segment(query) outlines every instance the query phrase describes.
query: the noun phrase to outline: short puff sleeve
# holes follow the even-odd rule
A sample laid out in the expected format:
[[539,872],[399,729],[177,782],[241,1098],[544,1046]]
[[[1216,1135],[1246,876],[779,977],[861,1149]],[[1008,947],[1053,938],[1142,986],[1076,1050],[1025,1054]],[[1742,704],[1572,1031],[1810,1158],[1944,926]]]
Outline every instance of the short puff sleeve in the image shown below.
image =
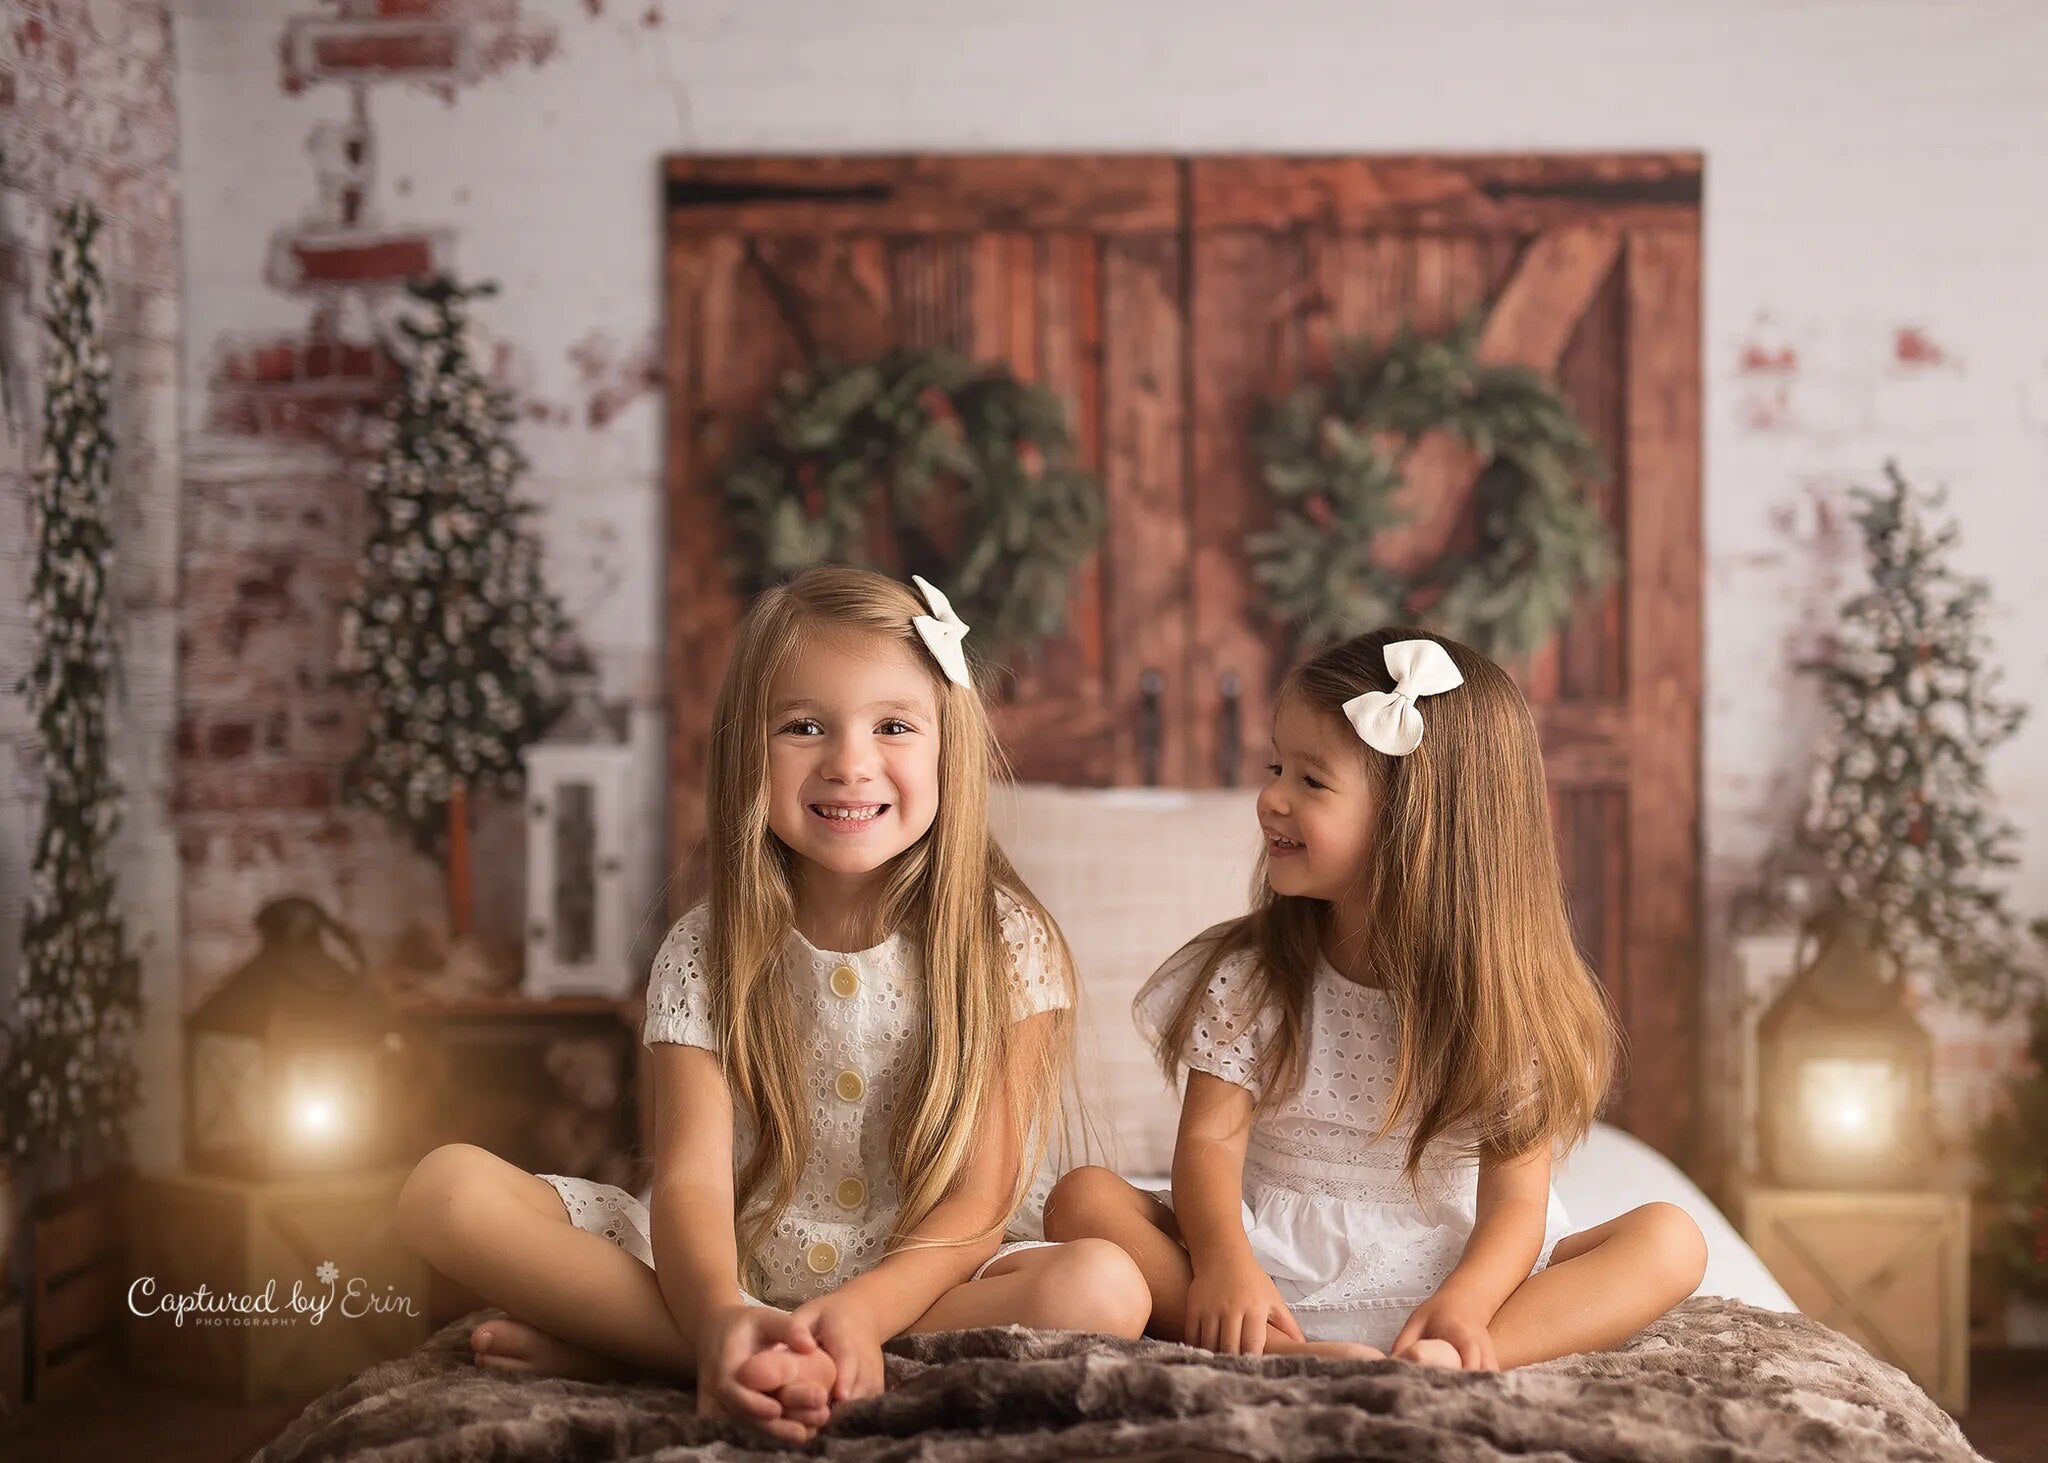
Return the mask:
[[[1255,1075],[1260,1057],[1278,1034],[1282,1017],[1278,1008],[1256,1009],[1258,956],[1255,950],[1238,950],[1223,958],[1210,973],[1195,1007],[1194,1019],[1177,1060],[1190,1071],[1199,1071],[1247,1089],[1256,1099],[1264,1094]],[[1140,1032],[1154,1045],[1196,980],[1228,926],[1220,925],[1204,932],[1175,953],[1144,983],[1133,1003],[1133,1018]]]
[[717,1053],[722,1048],[714,1017],[708,965],[708,905],[698,904],[673,925],[653,959],[647,994],[642,1037],[643,1044],[669,1043],[700,1047]]
[[999,923],[1011,976],[1012,1021],[1022,1021],[1040,1012],[1069,1007],[1071,999],[1060,943],[1042,916],[1004,889],[997,892]]

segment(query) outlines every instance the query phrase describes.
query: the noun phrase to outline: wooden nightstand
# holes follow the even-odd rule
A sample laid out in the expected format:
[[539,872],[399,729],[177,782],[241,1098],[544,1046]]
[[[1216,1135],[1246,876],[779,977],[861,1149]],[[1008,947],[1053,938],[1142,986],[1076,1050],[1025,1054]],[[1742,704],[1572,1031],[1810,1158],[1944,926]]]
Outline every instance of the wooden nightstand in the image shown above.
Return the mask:
[[1969,1202],[1967,1194],[1930,1191],[1836,1191],[1774,1188],[1751,1180],[1736,1186],[1738,1222],[1746,1239],[1805,1314],[1848,1335],[1880,1359],[1903,1369],[1952,1414],[1966,1410],[1968,1391],[1968,1320]]

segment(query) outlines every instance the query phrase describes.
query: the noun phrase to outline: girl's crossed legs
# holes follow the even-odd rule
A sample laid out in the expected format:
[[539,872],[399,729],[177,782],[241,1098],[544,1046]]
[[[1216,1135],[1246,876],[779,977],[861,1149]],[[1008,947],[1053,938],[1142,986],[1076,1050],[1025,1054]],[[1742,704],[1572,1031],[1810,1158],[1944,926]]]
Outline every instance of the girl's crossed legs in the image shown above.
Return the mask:
[[[649,1373],[687,1379],[695,1374],[694,1339],[679,1330],[650,1267],[605,1237],[574,1225],[554,1185],[475,1146],[454,1143],[428,1153],[408,1179],[398,1202],[398,1225],[404,1241],[436,1268],[509,1315],[480,1325],[471,1334],[472,1347],[482,1365],[595,1379]],[[1150,1309],[1150,1295],[1128,1256],[1104,1239],[1019,1251],[994,1262],[981,1276],[945,1292],[909,1329],[911,1333],[1013,1324],[1036,1328],[1097,1331],[1136,1337]],[[775,1348],[750,1362],[742,1382],[763,1392],[818,1383],[820,1404],[832,1378],[827,1358]]]
[[[1185,1305],[1194,1270],[1172,1209],[1150,1193],[1138,1189],[1110,1169],[1088,1165],[1068,1172],[1055,1186],[1046,1206],[1044,1224],[1047,1238],[1073,1243],[1088,1235],[1111,1240],[1135,1260],[1146,1281],[1151,1301],[1150,1331],[1167,1340],[1184,1341]],[[1268,1355],[1307,1354],[1352,1359],[1383,1359],[1385,1354],[1372,1347],[1341,1341],[1298,1341],[1268,1324],[1265,1345]]]
[[[1488,1328],[1502,1368],[1615,1346],[1694,1292],[1705,1270],[1706,1246],[1696,1223],[1677,1206],[1654,1202],[1557,1241],[1548,1266],[1526,1279],[1500,1306]],[[1152,1331],[1168,1339],[1181,1340],[1184,1303],[1194,1272],[1170,1207],[1108,1169],[1087,1166],[1063,1177],[1047,1204],[1045,1227],[1048,1238],[1104,1237],[1126,1249],[1144,1273],[1153,1298]],[[1378,1350],[1346,1343],[1297,1343],[1269,1326],[1266,1350],[1276,1354],[1304,1351],[1377,1359]],[[1459,1363],[1455,1346],[1428,1338],[1401,1350],[1398,1359],[1456,1367]]]

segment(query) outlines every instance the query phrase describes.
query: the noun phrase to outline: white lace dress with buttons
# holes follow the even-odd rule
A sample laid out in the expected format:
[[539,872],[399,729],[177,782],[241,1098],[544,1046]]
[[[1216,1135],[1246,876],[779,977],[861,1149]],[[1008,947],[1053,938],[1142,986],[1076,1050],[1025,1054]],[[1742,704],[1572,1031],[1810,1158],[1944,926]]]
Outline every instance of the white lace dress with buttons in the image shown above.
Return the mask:
[[[902,932],[860,953],[823,951],[792,928],[785,948],[806,1040],[806,1067],[814,1116],[809,1156],[792,1202],[757,1250],[757,1283],[746,1299],[788,1309],[823,1294],[881,1261],[902,1201],[889,1159],[890,1129],[905,1083],[924,995],[918,947]],[[706,962],[706,907],[700,904],[676,923],[655,956],[647,996],[643,1043],[669,1042],[719,1051]],[[1012,1010],[1018,1020],[1069,1002],[1047,929],[1030,910],[1000,893],[1001,925],[1012,967]],[[613,1240],[645,1263],[653,1265],[646,1204],[620,1188],[576,1177],[540,1175],[555,1187],[574,1223]],[[735,1173],[751,1151],[754,1135],[747,1117],[739,1115],[734,1138]],[[1043,1242],[1007,1242],[988,1263]]]
[[[1435,1292],[1459,1260],[1476,1221],[1478,1165],[1448,1143],[1432,1149],[1414,1186],[1403,1171],[1412,1124],[1410,1118],[1376,1143],[1397,1068],[1399,1036],[1388,993],[1347,980],[1326,962],[1319,962],[1305,1018],[1300,1089],[1257,1111],[1248,1141],[1241,1215],[1254,1254],[1310,1340],[1346,1340],[1389,1349],[1412,1309]],[[1223,960],[1207,983],[1182,1058],[1188,1067],[1260,1093],[1253,1073],[1258,1056],[1278,1028],[1279,1013],[1250,1009],[1256,953],[1239,952]],[[1214,930],[1177,952],[1141,989],[1133,1010],[1141,1031],[1155,1037],[1201,970]],[[1537,1270],[1545,1268],[1556,1241],[1569,1231],[1567,1216],[1553,1188]]]

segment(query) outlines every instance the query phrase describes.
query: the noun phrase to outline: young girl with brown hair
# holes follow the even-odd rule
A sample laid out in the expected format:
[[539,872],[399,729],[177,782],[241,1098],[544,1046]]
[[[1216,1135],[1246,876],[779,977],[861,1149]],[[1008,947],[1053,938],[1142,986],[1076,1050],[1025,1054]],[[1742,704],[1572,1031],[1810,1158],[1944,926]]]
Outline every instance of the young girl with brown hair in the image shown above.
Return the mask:
[[1275,705],[1271,776],[1257,803],[1265,844],[1250,914],[1208,930],[1170,959],[1139,994],[1135,1012],[1171,1075],[1187,1074],[1168,1205],[1098,1167],[1064,1177],[1046,1208],[1047,1235],[1114,1239],[1147,1275],[1156,1334],[1228,1352],[1321,1350],[1467,1367],[1510,1366],[1616,1344],[1693,1292],[1704,1270],[1704,1239],[1683,1210],[1654,1203],[1574,1234],[1549,1183],[1553,1152],[1584,1138],[1608,1086],[1617,1039],[1601,990],[1574,947],[1553,846],[1539,741],[1526,703],[1502,669],[1455,641],[1384,630],[1334,646],[1291,673]]
[[471,1339],[480,1364],[594,1376],[634,1369],[697,1379],[699,1412],[748,1420],[781,1441],[804,1442],[838,1403],[882,1390],[881,1342],[900,1333],[1011,1324],[1138,1335],[1150,1305],[1141,1274],[1114,1244],[1001,1243],[1052,1129],[1070,1054],[1074,972],[1058,929],[990,836],[985,804],[1000,754],[965,660],[964,627],[938,591],[847,568],[816,568],[761,596],[746,615],[715,707],[708,773],[708,898],[673,927],[654,962],[644,1031],[656,1110],[651,1207],[608,1185],[526,1173],[470,1146],[439,1148],[419,1164],[400,1197],[401,1232],[426,1259],[510,1315],[478,1326]]

